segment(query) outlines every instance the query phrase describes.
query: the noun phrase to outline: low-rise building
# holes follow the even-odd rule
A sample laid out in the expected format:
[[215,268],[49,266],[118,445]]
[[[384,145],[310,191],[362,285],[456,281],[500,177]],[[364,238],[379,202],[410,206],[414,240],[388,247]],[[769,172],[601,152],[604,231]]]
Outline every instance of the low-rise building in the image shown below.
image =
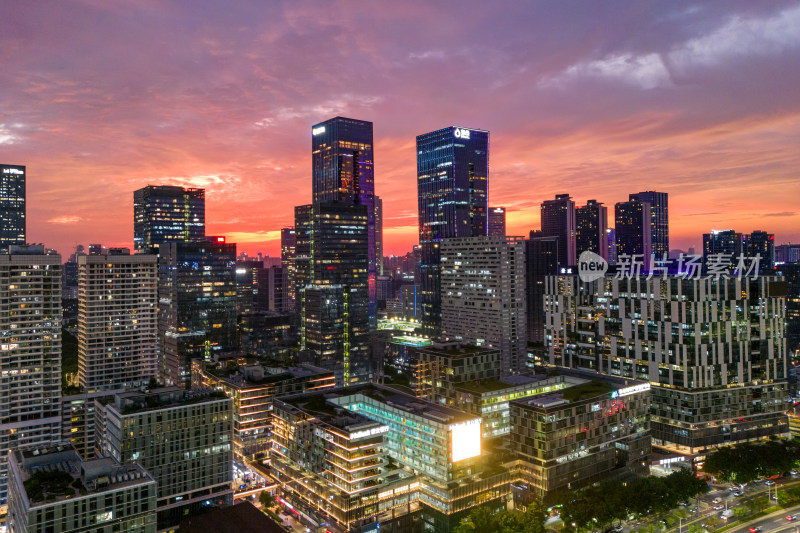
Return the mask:
[[121,464],[109,457],[84,462],[76,449],[67,442],[48,446],[13,450],[9,455],[9,508],[7,523],[10,533],[28,533],[35,532],[64,533],[80,531],[102,533],[122,532],[137,533],[156,533],[156,483],[150,474],[140,465],[132,463]]
[[195,360],[192,363],[192,389],[205,388],[220,391],[233,400],[233,435],[234,453],[242,461],[266,458],[270,449],[271,436],[273,401],[275,397],[319,390],[334,387],[334,372],[307,364],[286,368],[270,368],[257,363],[234,368]]
[[645,461],[650,451],[649,417],[650,397],[650,384],[587,372],[572,372],[565,375],[573,384],[556,392],[518,398],[509,402],[511,429],[508,439],[515,460],[511,469],[514,479],[529,486],[532,491],[539,496],[561,488],[575,488],[613,475],[615,470],[629,471],[646,470]]
[[272,467],[280,486],[280,500],[312,525],[322,526],[335,533],[350,531],[407,531],[415,520],[418,527],[433,531],[447,531],[475,506],[484,503],[504,507],[510,490],[508,471],[498,465],[488,466],[481,447],[480,417],[441,405],[434,404],[385,386],[371,384],[275,399]]
[[89,393],[85,392],[61,397],[60,401],[62,422],[61,423],[61,432],[62,440],[72,444],[84,460],[96,458],[95,421],[95,400],[107,399],[112,401],[115,394],[123,393],[125,389],[109,390]]

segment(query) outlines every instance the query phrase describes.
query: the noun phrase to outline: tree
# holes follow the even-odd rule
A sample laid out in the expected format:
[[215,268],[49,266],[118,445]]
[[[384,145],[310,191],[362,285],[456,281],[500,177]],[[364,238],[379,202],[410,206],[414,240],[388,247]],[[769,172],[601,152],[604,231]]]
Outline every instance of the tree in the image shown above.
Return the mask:
[[272,508],[276,503],[275,499],[272,494],[265,490],[259,494],[259,500],[263,508]]

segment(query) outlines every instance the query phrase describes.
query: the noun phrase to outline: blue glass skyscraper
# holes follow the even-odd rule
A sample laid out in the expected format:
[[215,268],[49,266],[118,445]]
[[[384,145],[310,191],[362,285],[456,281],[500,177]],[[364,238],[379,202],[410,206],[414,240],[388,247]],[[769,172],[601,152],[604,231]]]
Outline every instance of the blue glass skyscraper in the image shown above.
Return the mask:
[[420,272],[422,321],[426,332],[435,332],[439,330],[441,321],[440,269],[440,255],[439,244],[444,238],[482,236],[487,235],[488,187],[489,166],[488,147],[489,131],[450,126],[443,129],[417,136],[419,238],[421,251]]

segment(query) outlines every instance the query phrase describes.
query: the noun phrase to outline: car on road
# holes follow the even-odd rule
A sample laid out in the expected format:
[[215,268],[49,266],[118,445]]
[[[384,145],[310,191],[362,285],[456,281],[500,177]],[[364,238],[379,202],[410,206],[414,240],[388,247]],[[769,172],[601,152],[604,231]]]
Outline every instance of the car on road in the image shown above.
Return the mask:
[[712,501],[713,504],[717,504],[721,502],[721,499],[719,498],[714,498]]
[[691,513],[695,513],[696,512],[696,508],[691,507],[689,509],[688,507],[688,511]]
[[717,505],[713,507],[713,510],[718,511],[724,509],[724,506],[722,505]]
[[752,533],[761,533],[761,529],[758,527],[751,527],[750,529],[749,527],[749,532]]
[[688,507],[689,505],[689,503],[685,501],[683,502],[681,502],[680,505],[684,507]]
[[737,491],[733,493],[734,498],[735,497],[739,497],[742,496],[743,493],[741,491]]
[[791,522],[796,520],[796,515],[787,515],[785,518],[786,520]]
[[773,480],[767,480],[765,483],[765,485],[770,486],[775,484],[775,481]]
[[796,471],[790,471],[790,475],[794,476],[798,475],[798,472]]

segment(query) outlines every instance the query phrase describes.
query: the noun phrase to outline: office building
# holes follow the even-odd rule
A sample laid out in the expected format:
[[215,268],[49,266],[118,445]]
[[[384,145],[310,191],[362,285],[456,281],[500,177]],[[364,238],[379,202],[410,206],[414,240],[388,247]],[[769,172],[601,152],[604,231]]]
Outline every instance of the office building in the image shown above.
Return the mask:
[[791,356],[795,357],[800,356],[800,263],[778,265],[776,268],[777,273],[782,276],[787,285],[786,298],[786,327],[787,353]]
[[615,228],[610,228],[607,230],[608,246],[608,259],[607,259],[610,264],[615,264],[617,261],[616,233]]
[[237,303],[237,314],[240,315],[253,312],[267,310],[266,271],[263,261],[253,260],[237,260],[235,267],[235,279]]
[[706,264],[709,260],[709,256],[721,254],[732,261],[735,265],[738,257],[744,252],[742,234],[731,230],[712,230],[711,233],[703,234],[703,260]]
[[293,315],[269,311],[263,311],[244,314],[237,317],[238,322],[239,342],[241,353],[248,355],[261,356],[275,356],[282,350],[297,345],[297,330]]
[[417,154],[418,199],[420,258],[420,304],[423,322],[428,333],[438,333],[441,326],[440,246],[443,238],[487,236],[489,161],[489,131],[454,127],[450,127],[417,136],[416,140]]
[[636,200],[631,200],[627,202],[620,202],[615,205],[615,234],[618,263],[627,257],[629,263],[635,258],[636,262],[645,265],[646,270],[650,265],[652,250],[652,240],[651,233],[652,221],[651,208],[649,203]]
[[413,528],[432,531],[449,531],[475,506],[482,503],[498,508],[505,507],[509,489],[509,473],[498,465],[487,465],[492,458],[482,456],[480,417],[428,402],[385,386],[368,384],[274,399],[274,416],[272,470],[280,485],[279,502],[297,513],[313,526],[322,524],[333,533],[376,530],[409,531]]
[[0,504],[6,501],[7,493],[7,452],[12,448],[43,445],[60,440],[61,422],[59,401],[61,394],[61,258],[57,255],[44,255],[43,245],[21,246],[11,245],[8,253],[0,254]]
[[313,282],[312,265],[312,242],[313,222],[314,218],[313,213],[313,205],[308,204],[295,207],[294,250],[294,284],[293,289],[295,305],[295,309],[298,314],[302,314],[301,292],[305,287]]
[[743,235],[742,244],[744,255],[749,258],[759,257],[759,267],[762,273],[771,272],[775,266],[775,255],[774,234],[770,234],[764,231],[757,230],[748,235]]
[[95,400],[105,401],[112,400],[114,395],[125,391],[125,389],[117,389],[115,390],[105,390],[97,392],[82,392],[61,397],[60,405],[61,413],[61,441],[71,444],[84,460],[96,459],[95,407]]
[[192,364],[192,388],[220,391],[233,400],[233,448],[236,458],[242,462],[267,459],[269,452],[272,435],[272,401],[276,397],[334,388],[334,372],[307,364],[286,368],[269,367],[257,362],[244,365],[234,368],[223,365],[194,360]]
[[22,165],[16,165],[0,164],[0,252],[7,251],[10,245],[26,245],[26,167]]
[[649,382],[652,386],[651,429],[654,446],[685,455],[697,455],[717,446],[788,433],[786,413],[787,369],[786,332],[786,284],[777,277],[684,279],[671,275],[664,278],[616,279],[608,276],[592,283],[583,283],[575,276],[551,276],[546,279],[546,364],[588,370]]
[[525,245],[522,237],[488,237],[447,238],[440,244],[441,260],[442,337],[458,341],[463,341],[498,349],[501,354],[501,367],[504,373],[516,373],[524,370],[527,357],[527,342]]
[[[298,254],[297,268],[298,282],[308,274],[308,280],[301,289],[301,348],[311,351],[315,365],[335,371],[338,384],[362,382],[369,379],[368,335],[369,327],[367,208],[363,205],[354,205],[341,202],[325,202],[314,205],[311,210],[308,237],[310,244],[309,266],[302,265]],[[307,248],[298,228],[297,250]],[[303,227],[298,218],[296,228]]]
[[138,253],[150,253],[152,248],[157,248],[163,243],[178,241],[183,242],[191,242],[202,241],[205,236],[205,189],[171,186],[149,186],[134,191],[134,247]]
[[525,242],[526,260],[526,287],[527,307],[526,311],[528,323],[528,341],[540,344],[544,342],[544,288],[545,278],[549,275],[556,275],[559,271],[558,258],[560,241],[558,235],[544,236],[541,231],[531,231],[529,240]]
[[47,532],[52,533],[88,532],[105,533],[121,532],[138,533],[156,533],[156,484],[152,476],[139,464],[132,462],[121,464],[109,457],[85,461],[69,443],[54,443],[54,445],[13,450],[9,455],[9,511],[6,519],[9,533]]
[[606,478],[615,472],[636,472],[647,475],[648,469],[644,466],[651,447],[649,430],[650,384],[644,382],[590,373],[577,373],[565,372],[560,376],[543,381],[558,381],[550,386],[565,385],[555,390],[534,395],[525,395],[509,401],[510,449],[515,459],[511,477],[529,487],[529,491],[540,497],[560,489],[575,489]]
[[133,391],[115,395],[112,403],[102,403],[96,400],[98,454],[112,458],[121,463],[135,462],[145,468],[156,482],[157,494],[158,530],[176,527],[184,518],[215,507],[231,505],[233,500],[232,401],[221,392],[191,391],[176,387],[166,387],[143,392]]
[[78,257],[79,286],[78,295],[78,329],[79,363],[78,378],[80,386],[91,392],[146,385],[150,378],[157,376],[157,336],[158,331],[157,286],[157,256],[146,254],[131,255],[128,249],[111,249],[106,255],[87,255]]
[[295,227],[281,228],[281,264],[285,270],[286,274],[286,283],[285,290],[287,301],[288,310],[292,312],[296,311],[295,303],[296,291],[295,281],[296,269],[295,263],[296,249]]
[[775,264],[800,263],[800,244],[782,244],[774,247],[775,253]]
[[208,237],[204,242],[180,242],[174,241],[161,245],[159,252],[158,320],[159,334],[159,371],[163,383],[188,386],[191,372],[191,359],[224,359],[235,355],[237,348],[236,289],[234,274],[236,247],[235,243],[227,243],[224,237]]
[[650,225],[651,245],[651,251],[659,260],[669,253],[669,223],[668,200],[668,193],[651,191],[647,191],[629,195],[629,200],[642,202],[650,204],[650,211],[651,221]]
[[488,211],[488,236],[493,237],[506,237],[506,207],[490,207]]
[[608,242],[607,209],[603,204],[594,200],[588,200],[585,206],[577,208],[575,212],[576,222],[576,258],[580,256],[584,251],[591,251],[608,260]]
[[577,262],[576,249],[576,233],[577,235],[575,203],[568,194],[557,194],[554,199],[541,202],[541,231],[543,236],[554,236],[558,238],[558,267],[574,266]]
[[335,201],[350,205],[364,205],[367,213],[368,279],[369,316],[374,320],[376,308],[375,279],[381,271],[382,255],[382,227],[377,224],[382,221],[382,203],[375,195],[373,143],[373,126],[371,122],[342,117],[336,117],[312,126],[312,143],[313,205]]

